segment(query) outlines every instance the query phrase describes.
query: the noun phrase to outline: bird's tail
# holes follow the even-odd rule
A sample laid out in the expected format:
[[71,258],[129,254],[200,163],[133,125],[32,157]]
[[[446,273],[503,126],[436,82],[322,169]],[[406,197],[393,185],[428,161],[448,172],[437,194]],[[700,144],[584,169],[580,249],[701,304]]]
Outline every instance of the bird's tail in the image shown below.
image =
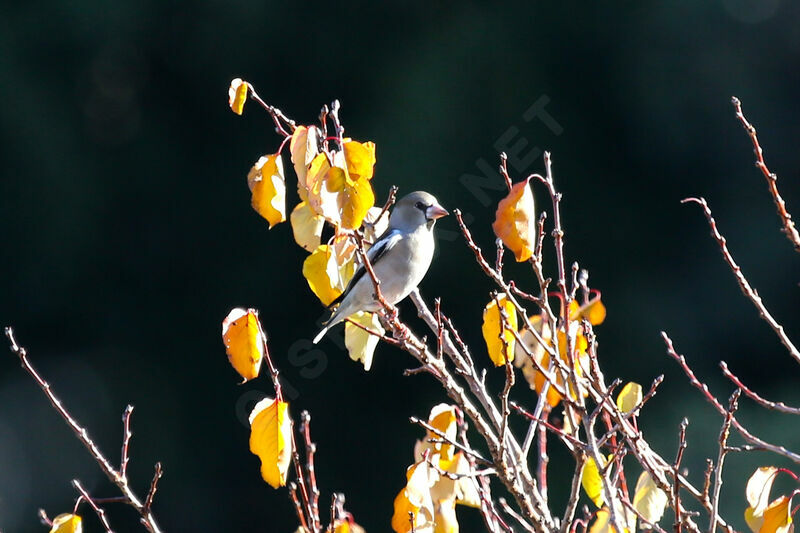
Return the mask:
[[316,336],[313,340],[312,342],[313,344],[317,344],[324,336],[328,331],[330,326],[327,325],[323,327],[323,328]]

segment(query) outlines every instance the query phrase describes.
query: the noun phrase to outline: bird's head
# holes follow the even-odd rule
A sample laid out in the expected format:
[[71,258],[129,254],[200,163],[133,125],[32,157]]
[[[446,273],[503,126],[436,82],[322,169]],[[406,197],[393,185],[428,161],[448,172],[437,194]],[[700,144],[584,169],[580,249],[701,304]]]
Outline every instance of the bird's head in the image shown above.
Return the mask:
[[409,194],[398,201],[390,217],[390,227],[408,231],[412,231],[423,225],[432,230],[436,220],[449,214],[444,208],[440,206],[436,198],[427,192],[417,191]]

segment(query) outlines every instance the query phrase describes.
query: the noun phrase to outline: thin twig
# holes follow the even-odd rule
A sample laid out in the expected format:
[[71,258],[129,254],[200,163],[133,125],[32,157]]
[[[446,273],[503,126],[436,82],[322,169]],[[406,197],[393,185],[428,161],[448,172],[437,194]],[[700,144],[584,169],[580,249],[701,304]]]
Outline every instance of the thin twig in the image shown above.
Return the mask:
[[714,484],[713,493],[711,501],[711,515],[709,518],[709,533],[715,533],[716,531],[719,506],[719,498],[723,481],[722,476],[725,457],[728,451],[727,442],[729,435],[734,412],[738,409],[738,399],[741,393],[741,389],[736,389],[730,398],[728,406],[723,424],[720,432],[718,441],[719,445],[717,462],[714,474]]
[[672,489],[673,508],[675,512],[675,516],[674,529],[675,533],[681,533],[682,527],[682,521],[680,497],[680,468],[684,452],[687,446],[686,437],[686,431],[689,423],[687,418],[683,418],[680,425],[679,434],[679,444],[678,449],[673,467],[673,484]]
[[[727,410],[722,405],[711,393],[707,385],[699,381],[687,363],[684,357],[675,351],[672,341],[665,332],[661,332],[662,337],[667,347],[667,351],[670,356],[677,361],[680,366],[689,379],[691,384],[697,388],[711,405],[723,416],[727,416]],[[787,458],[800,465],[800,455],[789,450],[785,447],[771,444],[755,436],[740,424],[736,418],[732,416],[731,421],[733,426],[742,436],[748,442],[762,449],[767,450]]]
[[91,438],[87,430],[77,422],[62,404],[52,391],[51,385],[41,377],[28,360],[26,349],[18,344],[15,337],[12,327],[5,327],[5,334],[9,341],[11,350],[19,359],[22,366],[30,376],[34,379],[53,407],[70,427],[78,439],[89,452],[110,481],[116,485],[122,493],[128,503],[139,513],[146,528],[152,533],[159,533],[160,529],[152,513],[144,505],[128,484],[127,479],[118,472],[105,457]]
[[770,194],[772,197],[783,225],[783,231],[794,247],[795,251],[800,252],[800,235],[795,227],[794,223],[791,216],[788,212],[784,201],[777,188],[777,175],[769,171],[763,157],[763,151],[758,140],[755,127],[746,119],[742,111],[740,99],[732,96],[732,103],[735,109],[736,115],[751,139],[756,157],[756,166],[762,173],[766,179]]
[[98,517],[106,532],[107,533],[113,533],[113,532],[105,512],[92,498],[77,479],[73,479],[72,483],[75,488],[80,494],[80,496],[76,502],[75,508],[72,514],[77,514],[77,509],[81,501],[86,501],[94,511]]
[[130,427],[130,419],[134,406],[129,404],[123,413],[122,419],[123,421],[123,442],[121,451],[120,474],[122,478],[127,479],[127,467],[129,460],[129,446],[132,435]]
[[717,243],[727,264],[734,274],[742,292],[755,306],[759,312],[760,317],[766,321],[795,360],[800,363],[800,350],[794,345],[785,332],[783,326],[769,313],[757,291],[753,289],[728,250],[725,237],[718,230],[710,209],[704,198],[686,198],[680,203],[695,203],[701,206],[710,227],[712,235]]
[[743,384],[741,380],[730,371],[726,362],[721,360],[720,366],[724,375],[729,379],[748,397],[764,408],[778,411],[789,414],[798,415],[800,414],[800,408],[788,406],[782,402],[773,402],[765,399]]

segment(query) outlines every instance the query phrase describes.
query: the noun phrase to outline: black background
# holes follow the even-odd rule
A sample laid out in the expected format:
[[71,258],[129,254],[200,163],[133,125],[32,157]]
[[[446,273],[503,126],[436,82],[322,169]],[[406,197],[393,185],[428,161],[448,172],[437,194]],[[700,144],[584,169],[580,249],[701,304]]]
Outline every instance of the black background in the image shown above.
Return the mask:
[[[113,462],[118,461],[123,407],[134,403],[131,480],[143,495],[157,459],[165,466],[154,510],[167,531],[293,531],[297,525],[285,490],[274,491],[261,480],[244,421],[251,402],[272,389],[267,378],[240,387],[221,346],[220,322],[233,306],[259,307],[275,361],[296,393],[291,411],[311,410],[324,509],[333,490],[346,492],[348,508],[369,531],[386,531],[419,430],[406,419],[424,415],[446,396],[429,377],[401,377],[414,362],[407,355],[382,345],[368,374],[328,340],[309,364],[305,341],[314,335],[321,308],[299,272],[305,253],[294,244],[288,223],[272,229],[250,208],[245,176],[254,161],[280,144],[267,115],[251,103],[240,118],[226,106],[229,79],[240,76],[254,83],[263,98],[303,124],[315,120],[321,106],[338,97],[349,136],[377,142],[376,194],[381,203],[392,183],[406,192],[422,188],[469,214],[478,243],[492,248],[491,220],[502,190],[487,188],[488,204],[463,185],[463,178],[496,167],[498,150],[552,151],[557,184],[562,191],[567,255],[591,271],[591,285],[603,291],[609,317],[598,330],[605,375],[645,384],[663,372],[667,379],[639,422],[658,452],[674,457],[679,419],[689,416],[688,476],[701,485],[705,457],[715,457],[720,420],[666,355],[658,331],[667,330],[698,372],[723,399],[732,391],[715,366],[721,358],[765,396],[797,404],[797,367],[736,286],[697,207],[679,205],[684,196],[706,196],[743,270],[790,333],[799,331],[797,257],[784,237],[745,133],[734,117],[730,97],[737,94],[758,131],[790,209],[800,210],[799,5],[781,0],[619,1],[603,6],[577,2],[458,3],[430,2],[405,5],[232,2],[30,2],[0,7],[0,323],[13,325],[34,362]],[[51,516],[71,509],[75,494],[68,481],[78,477],[97,497],[116,493],[11,355],[0,357],[0,528],[4,531],[41,531],[34,511],[43,506]],[[440,221],[437,259],[420,289],[427,298],[439,296],[479,358],[484,353],[479,324],[491,285],[474,263],[451,217]],[[721,511],[742,529],[745,481],[757,464],[783,463],[767,455],[733,456],[726,471]],[[800,439],[792,418],[756,410],[744,400],[741,420],[768,440],[799,449]],[[554,444],[550,471],[553,506],[562,504],[573,466]],[[133,513],[110,505],[112,523],[118,531],[137,530]],[[560,129],[523,115],[541,101]],[[515,180],[542,169],[541,158],[511,168]],[[459,510],[463,531],[481,530],[477,512]],[[507,271],[529,288],[534,283],[527,268],[510,265]],[[523,384],[515,393],[521,403],[535,403]],[[543,190],[535,188],[538,208],[551,210]],[[630,461],[627,481],[634,484],[640,469]],[[405,303],[403,314],[413,325],[419,322]],[[85,510],[88,531],[101,527]],[[490,371],[493,387],[503,377]]]

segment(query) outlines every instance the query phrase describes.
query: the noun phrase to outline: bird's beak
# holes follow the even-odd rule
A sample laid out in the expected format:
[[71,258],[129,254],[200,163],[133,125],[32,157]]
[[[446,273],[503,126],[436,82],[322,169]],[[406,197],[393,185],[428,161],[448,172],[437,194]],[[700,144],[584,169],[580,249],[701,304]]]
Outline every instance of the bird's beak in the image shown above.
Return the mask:
[[426,218],[429,220],[435,220],[448,215],[449,212],[437,204],[433,204],[426,209]]

